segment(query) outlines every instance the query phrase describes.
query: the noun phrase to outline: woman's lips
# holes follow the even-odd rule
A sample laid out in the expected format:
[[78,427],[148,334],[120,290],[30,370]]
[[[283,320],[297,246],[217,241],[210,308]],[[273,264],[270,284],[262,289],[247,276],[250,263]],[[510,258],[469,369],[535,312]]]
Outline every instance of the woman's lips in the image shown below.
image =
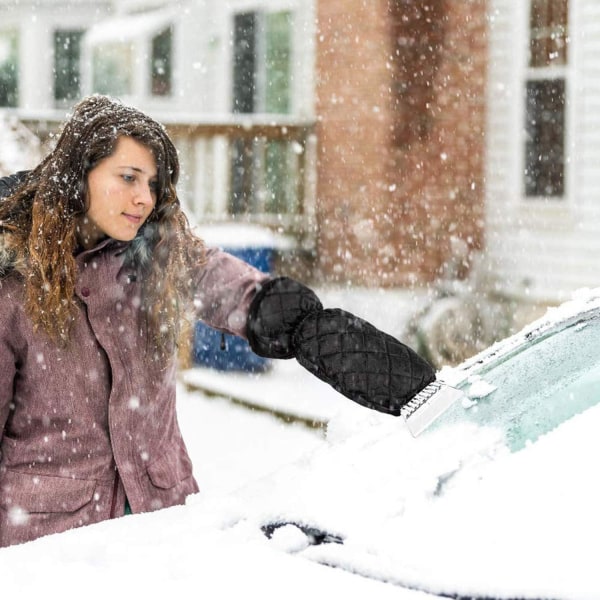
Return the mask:
[[129,221],[134,224],[139,224],[142,220],[142,216],[140,215],[136,215],[125,213],[123,213],[125,218]]

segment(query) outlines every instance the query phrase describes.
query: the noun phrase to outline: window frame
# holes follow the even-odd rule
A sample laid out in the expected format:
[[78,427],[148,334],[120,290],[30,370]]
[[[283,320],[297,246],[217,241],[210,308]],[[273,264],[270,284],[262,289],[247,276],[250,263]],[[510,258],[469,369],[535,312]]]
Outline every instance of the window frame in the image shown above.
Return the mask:
[[[524,41],[523,78],[520,89],[522,104],[520,124],[521,130],[521,141],[520,145],[521,161],[519,173],[522,200],[529,203],[549,202],[556,205],[564,205],[570,197],[570,187],[572,162],[571,158],[572,150],[572,120],[571,109],[572,104],[573,62],[574,48],[573,39],[570,34],[573,26],[573,0],[567,0],[567,17],[566,34],[567,46],[565,63],[536,66],[531,66],[531,41],[532,37],[531,20],[531,10],[534,0],[530,0],[524,4],[525,8],[523,12],[524,24]],[[528,101],[527,90],[530,83],[545,80],[563,80],[564,92],[562,162],[563,167],[562,188],[562,194],[529,194],[527,182],[528,160],[528,128],[529,124],[527,106]]]
[[[285,110],[269,114],[291,115],[294,111],[293,59],[295,42],[294,30],[296,15],[294,10],[290,8],[273,9],[261,8],[262,9],[236,10],[231,15],[232,47],[231,78],[231,110],[235,113],[248,114],[267,113],[268,105],[273,103],[269,98],[268,86],[274,82],[269,82],[269,68],[267,62],[267,54],[269,50],[269,21],[279,15],[284,15],[288,20],[288,49],[287,96],[285,104]],[[252,47],[255,52],[251,62],[254,70],[252,76],[252,83],[255,89],[251,104],[251,110],[240,110],[236,103],[236,73],[237,65],[235,61],[236,55],[236,19],[245,16],[252,19],[254,37]],[[242,109],[247,107],[242,105]]]
[[[108,93],[128,99],[134,99],[153,102],[170,102],[176,90],[176,82],[177,55],[176,50],[178,31],[178,18],[174,10],[166,9],[151,13],[121,15],[95,25],[84,36],[82,52],[83,61],[86,66],[83,89],[85,93]],[[170,71],[168,93],[158,94],[153,91],[153,78],[155,71],[153,48],[155,40],[169,30],[171,53],[168,67]],[[121,52],[125,57],[128,73],[124,76],[115,78],[106,85],[98,86],[97,58],[102,54],[106,55],[104,62],[109,62],[111,52],[117,54]]]

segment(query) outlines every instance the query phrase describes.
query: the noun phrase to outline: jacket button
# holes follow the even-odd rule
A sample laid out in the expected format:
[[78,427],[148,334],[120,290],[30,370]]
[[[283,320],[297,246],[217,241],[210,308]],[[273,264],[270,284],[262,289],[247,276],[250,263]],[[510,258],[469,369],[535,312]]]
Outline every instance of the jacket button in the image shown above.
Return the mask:
[[90,294],[90,289],[87,287],[83,287],[81,290],[81,294],[82,296],[87,298]]

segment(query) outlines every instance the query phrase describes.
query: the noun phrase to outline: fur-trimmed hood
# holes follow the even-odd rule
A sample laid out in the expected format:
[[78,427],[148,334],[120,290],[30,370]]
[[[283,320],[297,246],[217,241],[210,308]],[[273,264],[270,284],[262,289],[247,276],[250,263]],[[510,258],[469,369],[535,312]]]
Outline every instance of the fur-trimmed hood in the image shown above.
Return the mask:
[[4,278],[9,272],[15,268],[17,259],[16,258],[16,254],[13,249],[9,247],[7,243],[6,236],[0,234],[0,280]]
[[[128,267],[144,273],[149,270],[152,259],[153,250],[157,237],[157,225],[153,223],[148,223],[141,228],[135,238],[131,242],[126,243],[123,251],[124,255],[124,264]],[[0,280],[4,279],[11,271],[16,270],[20,272],[24,272],[26,267],[23,259],[18,259],[15,250],[10,246],[6,234],[0,234]]]

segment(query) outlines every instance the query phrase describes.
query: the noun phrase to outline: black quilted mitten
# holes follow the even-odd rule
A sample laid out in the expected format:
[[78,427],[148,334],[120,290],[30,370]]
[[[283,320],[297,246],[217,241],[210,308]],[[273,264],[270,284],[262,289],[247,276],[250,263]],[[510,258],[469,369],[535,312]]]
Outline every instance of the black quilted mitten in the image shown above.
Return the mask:
[[339,392],[359,404],[378,411],[398,416],[402,407],[419,392],[436,378],[434,369],[410,348],[362,319],[340,309],[326,309],[309,314],[300,324],[292,338],[298,362],[316,376],[329,384]]
[[269,358],[291,358],[295,356],[295,351],[292,344],[292,336],[300,322],[309,314],[315,311],[322,310],[322,304],[314,292],[296,280],[284,277],[280,277],[267,281],[257,293],[250,306],[246,333],[251,349],[258,355]]

